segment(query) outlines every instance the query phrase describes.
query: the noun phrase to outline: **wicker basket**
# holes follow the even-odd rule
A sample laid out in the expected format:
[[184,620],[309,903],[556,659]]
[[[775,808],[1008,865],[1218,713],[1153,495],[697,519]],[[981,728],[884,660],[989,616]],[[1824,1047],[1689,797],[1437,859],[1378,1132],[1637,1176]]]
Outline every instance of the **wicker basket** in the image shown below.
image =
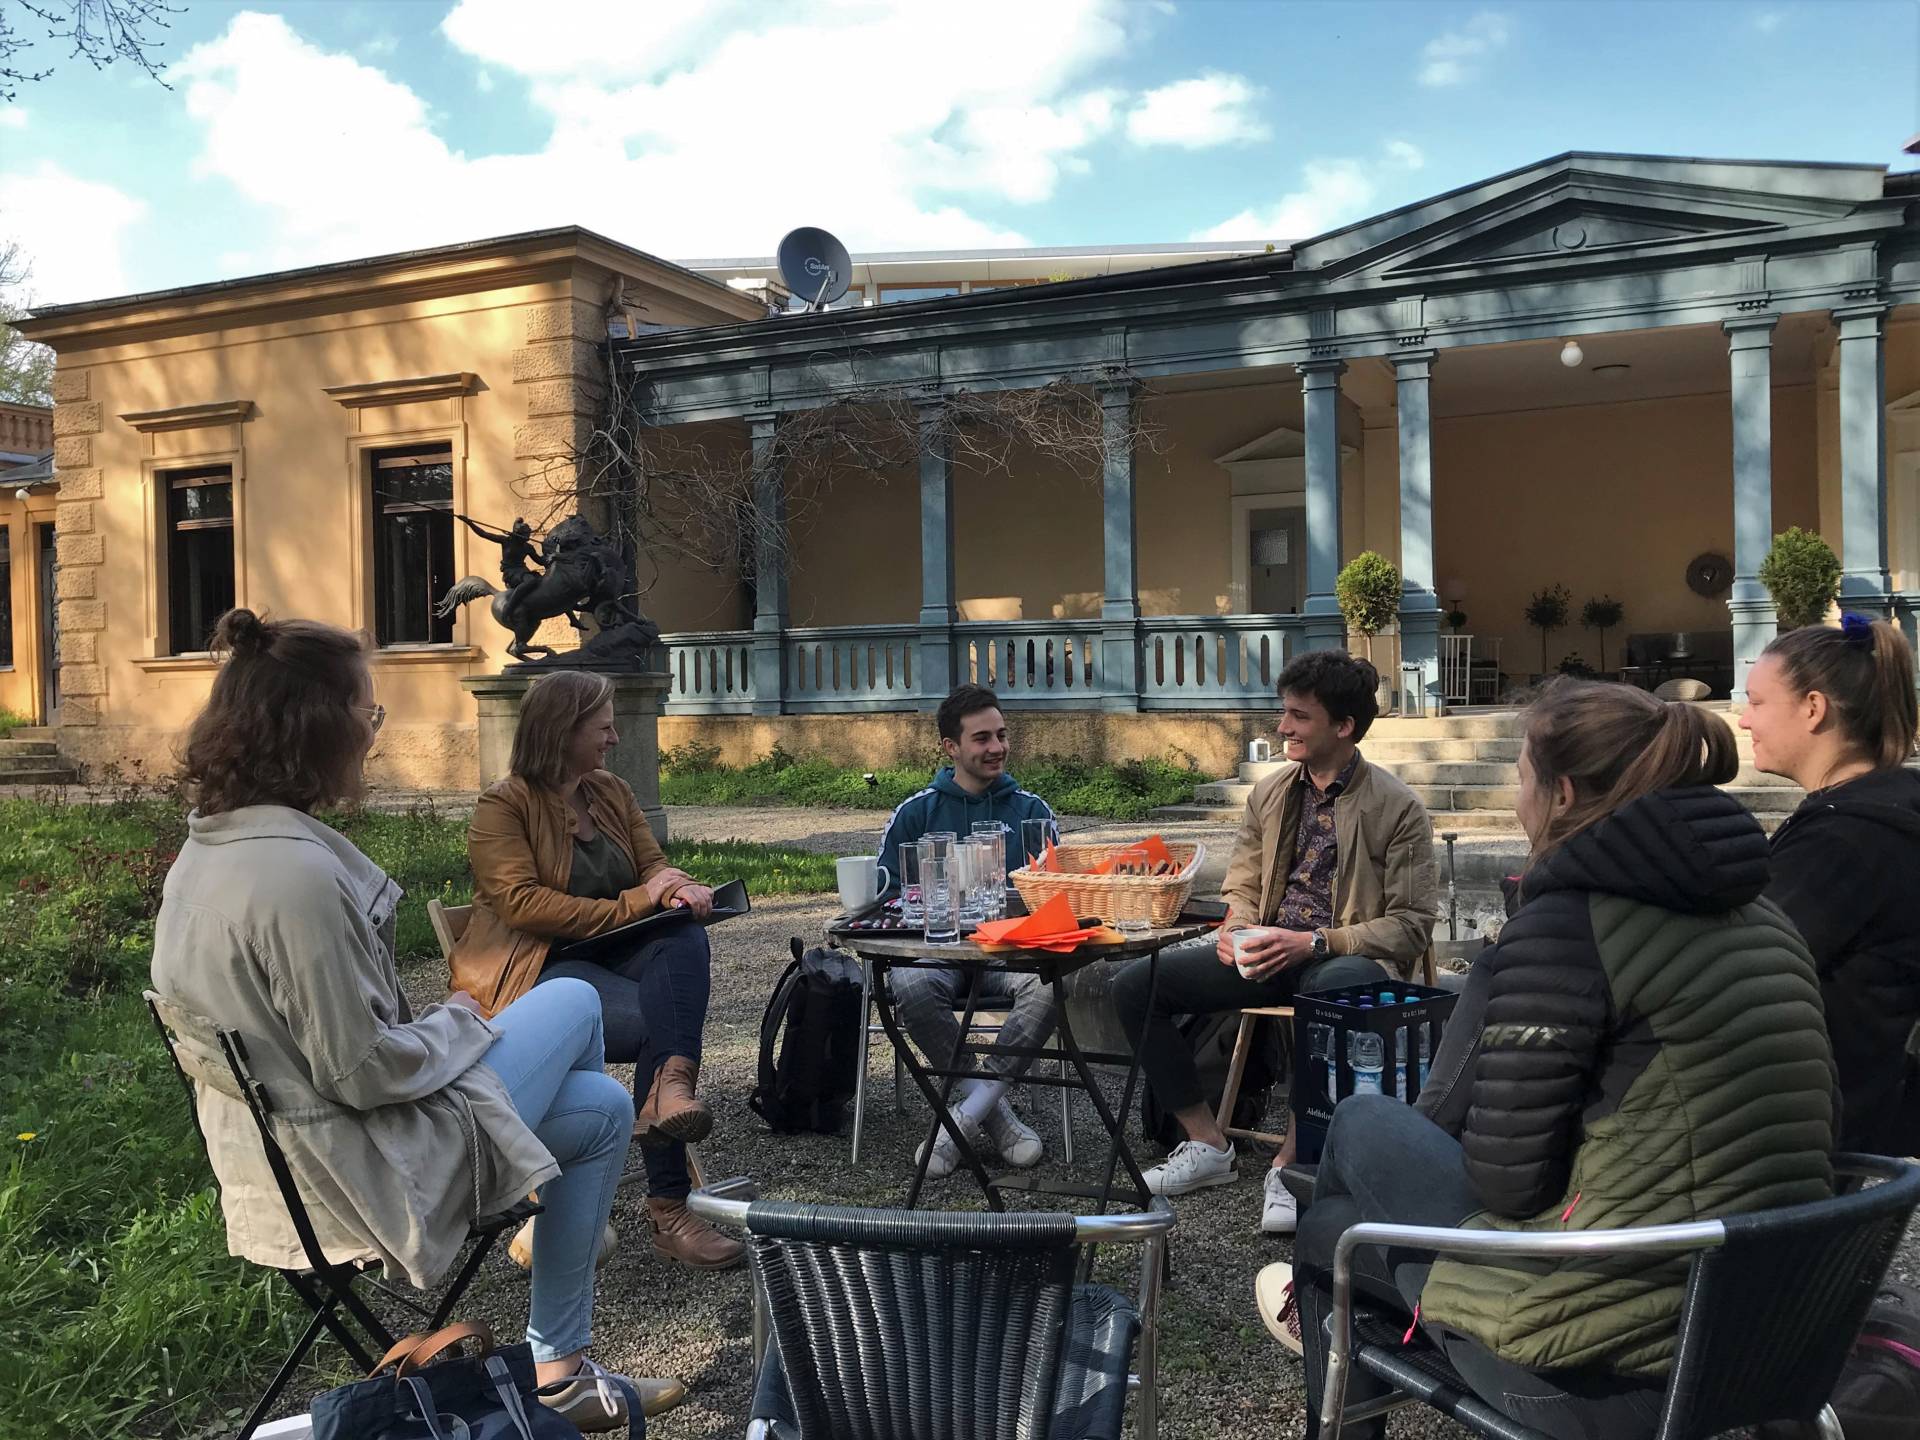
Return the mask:
[[1159,876],[1091,874],[1092,868],[1129,846],[1121,843],[1062,845],[1055,850],[1059,870],[1037,871],[1025,866],[1013,871],[1009,878],[1032,913],[1056,896],[1065,894],[1077,917],[1098,917],[1105,925],[1144,921],[1158,929],[1173,925],[1192,892],[1197,868],[1193,862],[1200,848],[1192,843],[1169,842],[1167,848],[1182,872]]

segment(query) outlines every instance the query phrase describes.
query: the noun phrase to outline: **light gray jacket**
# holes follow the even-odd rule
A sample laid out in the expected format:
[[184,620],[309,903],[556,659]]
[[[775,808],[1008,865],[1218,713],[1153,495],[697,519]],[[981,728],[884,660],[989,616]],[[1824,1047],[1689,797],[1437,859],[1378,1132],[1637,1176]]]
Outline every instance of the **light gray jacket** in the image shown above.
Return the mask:
[[[554,1159],[518,1115],[500,1079],[482,1060],[497,1034],[489,1022],[462,1008],[436,1004],[414,1017],[401,992],[393,960],[393,920],[402,890],[333,828],[289,807],[257,806],[189,820],[189,836],[167,878],[155,936],[151,977],[165,998],[239,1033],[273,1106],[275,1129],[330,1261],[372,1256],[424,1289],[448,1270],[476,1217],[508,1208],[559,1171]],[[199,1117],[220,1189],[231,1253],[277,1268],[305,1268],[308,1263],[267,1164],[256,1127],[241,1100],[196,1080]]]

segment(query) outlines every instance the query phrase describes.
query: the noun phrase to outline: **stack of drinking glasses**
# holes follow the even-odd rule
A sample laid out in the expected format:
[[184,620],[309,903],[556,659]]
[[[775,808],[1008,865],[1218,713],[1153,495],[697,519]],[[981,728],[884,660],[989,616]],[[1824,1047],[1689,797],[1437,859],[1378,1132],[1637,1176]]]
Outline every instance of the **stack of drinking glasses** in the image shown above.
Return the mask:
[[917,844],[917,866],[925,942],[929,944],[957,943],[961,935],[964,888],[957,835],[952,832],[927,832]]

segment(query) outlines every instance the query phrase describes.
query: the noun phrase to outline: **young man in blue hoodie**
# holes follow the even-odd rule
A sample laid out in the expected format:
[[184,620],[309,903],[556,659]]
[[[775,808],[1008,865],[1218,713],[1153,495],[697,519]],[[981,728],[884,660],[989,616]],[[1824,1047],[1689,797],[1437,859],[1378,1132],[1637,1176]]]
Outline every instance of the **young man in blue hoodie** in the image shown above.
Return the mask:
[[[1006,771],[1009,735],[995,693],[968,683],[953,690],[936,712],[940,745],[949,762],[927,788],[909,797],[895,811],[882,838],[879,859],[890,873],[898,873],[900,847],[938,830],[966,837],[979,820],[1005,823],[1008,870],[1025,863],[1020,853],[1022,820],[1054,818],[1047,802],[1020,787]],[[1011,1000],[992,1053],[983,1057],[983,1065],[1001,1078],[959,1081],[951,1109],[976,1149],[996,1149],[1007,1164],[1024,1169],[1037,1163],[1044,1151],[1039,1136],[1018,1117],[1007,1097],[1008,1087],[1031,1063],[1003,1050],[1042,1047],[1055,1025],[1055,1009],[1049,988],[1035,975],[988,969],[982,972],[981,997]],[[900,1020],[931,1063],[945,1064],[961,1037],[955,1006],[962,1005],[973,971],[955,966],[893,969],[889,979]],[[937,1138],[927,1174],[934,1179],[949,1176],[959,1163],[959,1152],[943,1127]]]

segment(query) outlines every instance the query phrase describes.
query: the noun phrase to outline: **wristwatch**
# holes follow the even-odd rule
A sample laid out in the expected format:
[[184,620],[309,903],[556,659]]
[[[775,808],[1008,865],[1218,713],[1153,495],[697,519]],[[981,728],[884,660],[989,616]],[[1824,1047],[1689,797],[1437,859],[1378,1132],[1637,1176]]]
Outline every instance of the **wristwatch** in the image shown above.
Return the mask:
[[1330,949],[1325,930],[1317,930],[1312,934],[1311,947],[1311,954],[1314,959],[1330,957]]

